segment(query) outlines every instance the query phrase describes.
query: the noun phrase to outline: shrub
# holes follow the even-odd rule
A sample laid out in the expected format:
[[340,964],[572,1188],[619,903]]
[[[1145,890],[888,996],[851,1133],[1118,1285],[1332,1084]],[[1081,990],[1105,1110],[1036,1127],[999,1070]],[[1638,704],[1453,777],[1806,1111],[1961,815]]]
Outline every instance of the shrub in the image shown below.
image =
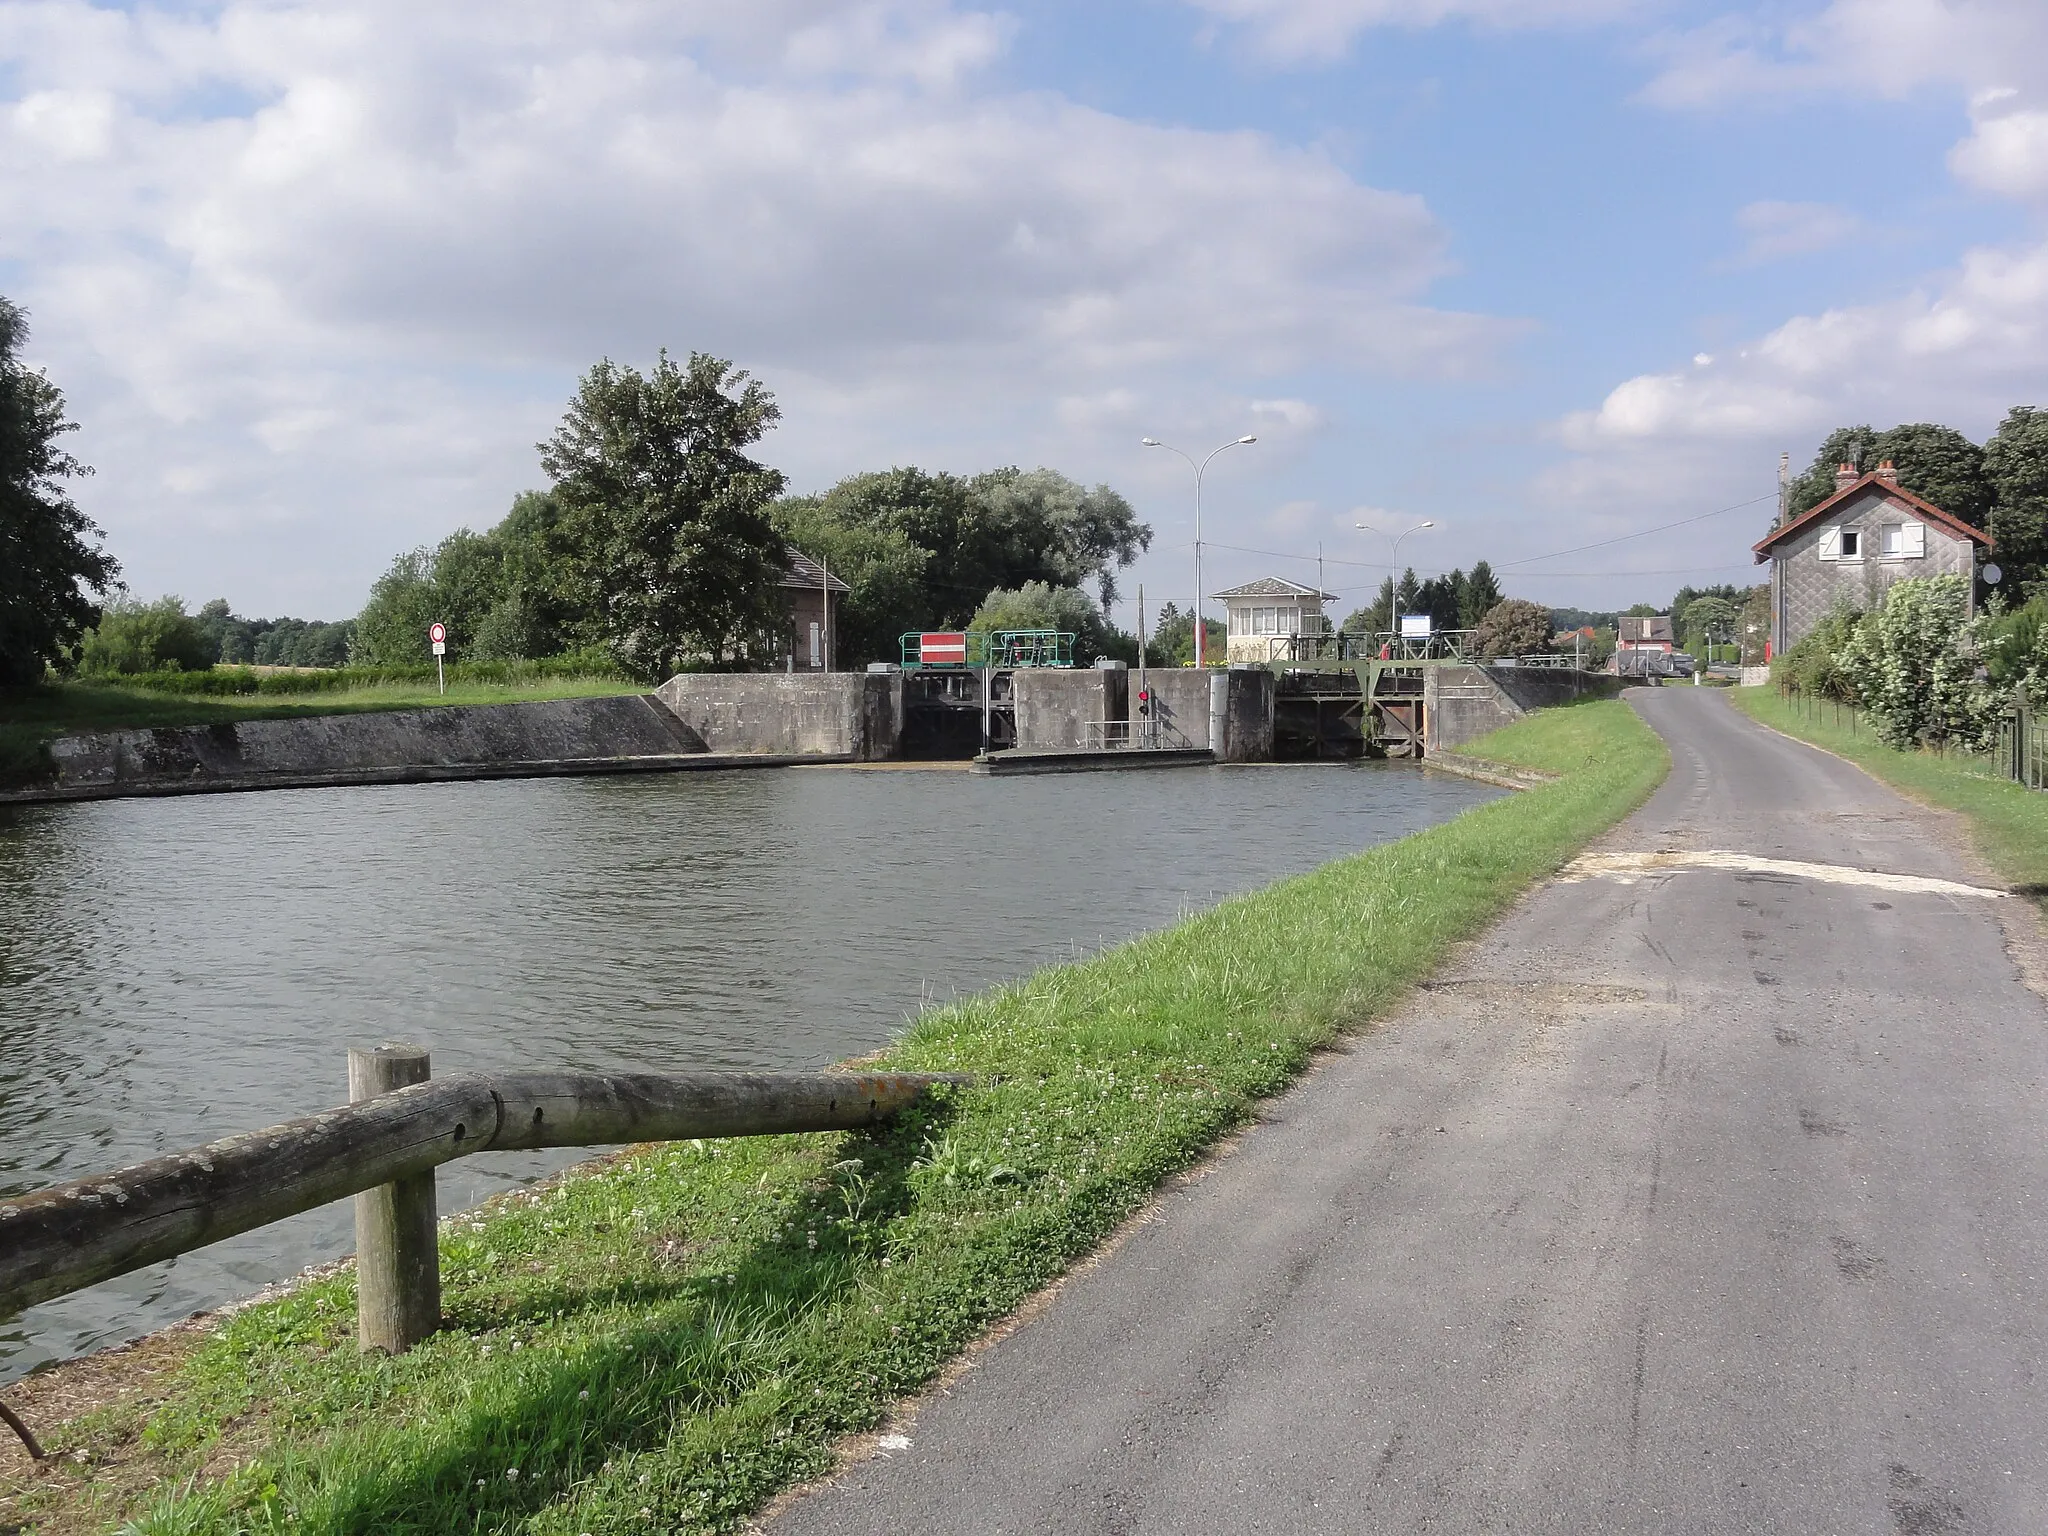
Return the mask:
[[121,597],[107,604],[97,625],[82,635],[77,665],[83,674],[98,676],[187,671],[201,671],[212,666],[214,649],[207,635],[176,596],[166,596],[150,604]]
[[1841,605],[1829,613],[1814,629],[1773,661],[1771,673],[1773,684],[1809,696],[1852,703],[1858,698],[1853,678],[1838,665],[1837,659],[1863,617],[1858,610]]
[[1550,610],[1533,602],[1509,598],[1497,603],[1482,617],[1474,634],[1474,642],[1481,659],[1546,653],[1552,649],[1552,630]]
[[1888,589],[1879,607],[1859,621],[1835,662],[1849,677],[1880,738],[1893,747],[1908,748],[1924,743],[1953,742],[1974,749],[1984,747],[1995,725],[1996,695],[1975,679],[1977,664],[1975,626],[1968,614],[1969,592],[1966,577],[1948,575],[1899,581]]

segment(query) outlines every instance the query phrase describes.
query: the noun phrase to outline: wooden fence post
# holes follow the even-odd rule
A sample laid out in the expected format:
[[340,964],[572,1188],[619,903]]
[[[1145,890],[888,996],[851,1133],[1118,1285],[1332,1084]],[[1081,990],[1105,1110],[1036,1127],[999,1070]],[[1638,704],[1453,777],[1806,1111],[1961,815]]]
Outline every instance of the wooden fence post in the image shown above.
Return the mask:
[[[440,1310],[435,1173],[431,1169],[355,1195],[359,1347],[391,1354],[403,1353],[438,1329]],[[407,1045],[385,1045],[370,1049],[348,1048],[349,1099],[352,1104],[429,1080],[431,1059],[426,1049]]]

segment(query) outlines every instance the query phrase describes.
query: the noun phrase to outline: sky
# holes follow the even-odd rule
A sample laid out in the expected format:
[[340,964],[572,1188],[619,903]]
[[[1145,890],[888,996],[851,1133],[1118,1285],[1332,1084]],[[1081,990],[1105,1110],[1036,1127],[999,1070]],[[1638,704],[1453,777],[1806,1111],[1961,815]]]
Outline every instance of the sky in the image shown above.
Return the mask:
[[1665,602],[1678,585],[1757,579],[1747,548],[1768,527],[1781,451],[1800,469],[1834,425],[1939,420],[1982,440],[2012,404],[2048,404],[2048,5],[2039,0],[933,0],[330,0],[144,4],[0,0],[0,292],[30,312],[29,358],[65,391],[91,478],[75,485],[138,596],[225,597],[243,615],[345,618],[399,551],[497,521],[519,491],[546,485],[536,454],[589,365],[705,350],[743,366],[776,393],[784,418],[760,450],[801,492],[899,463],[963,472],[1040,464],[1122,491],[1156,532],[1117,612],[1194,596],[1194,474],[1148,435],[1199,456],[1245,433],[1206,473],[1202,525],[1207,590],[1268,574],[1319,580],[1349,609],[1371,596],[1404,529],[1401,562],[1427,573],[1490,559],[1509,593],[1564,607]]

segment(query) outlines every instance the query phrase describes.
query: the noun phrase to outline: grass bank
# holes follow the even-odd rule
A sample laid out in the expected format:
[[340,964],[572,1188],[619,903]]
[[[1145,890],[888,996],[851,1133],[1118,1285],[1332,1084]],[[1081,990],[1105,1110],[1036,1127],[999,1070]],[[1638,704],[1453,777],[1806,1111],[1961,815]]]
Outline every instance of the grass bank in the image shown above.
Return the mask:
[[[419,675],[351,672],[246,674],[248,689],[236,691],[243,678],[232,670],[217,691],[172,691],[146,683],[69,681],[15,691],[0,691],[0,784],[34,781],[51,771],[43,748],[55,737],[84,732],[202,724],[451,705],[493,704],[645,691],[644,685],[606,676],[562,675],[497,668],[481,676],[452,669],[446,695],[439,693],[432,671]],[[210,681],[221,674],[187,674],[191,681]]]
[[1975,845],[1988,864],[2013,886],[2040,897],[2048,894],[2048,793],[2029,789],[1997,775],[1986,760],[1961,754],[1940,755],[1896,750],[1877,741],[1867,723],[1851,730],[1852,715],[1822,703],[1805,712],[1770,687],[1738,689],[1730,697],[1743,711],[1761,723],[1832,752],[1852,762],[1913,799],[1962,813],[1969,823]]
[[874,1426],[978,1336],[1097,1245],[1340,1033],[1382,1016],[1459,941],[1476,935],[1523,891],[1644,799],[1669,766],[1662,745],[1619,700],[1545,711],[1473,746],[1472,753],[1561,775],[1438,827],[1224,904],[1163,931],[922,1016],[882,1060],[893,1069],[971,1071],[980,1081],[875,1133],[656,1146],[446,1224],[442,1240],[447,1329],[402,1359],[362,1358],[352,1346],[353,1277],[345,1271],[233,1316],[148,1394],[51,1429],[56,1465],[7,1489],[0,1515],[42,1531],[229,1532],[705,1532],[733,1530],[774,1491],[830,1469],[839,1437]]

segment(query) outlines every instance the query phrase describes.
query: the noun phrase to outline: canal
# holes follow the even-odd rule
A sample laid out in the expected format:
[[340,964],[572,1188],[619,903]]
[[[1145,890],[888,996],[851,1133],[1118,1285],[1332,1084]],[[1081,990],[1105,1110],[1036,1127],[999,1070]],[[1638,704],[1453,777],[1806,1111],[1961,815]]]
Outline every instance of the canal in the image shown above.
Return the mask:
[[[402,1038],[431,1046],[437,1072],[539,1067],[654,1070],[819,1066],[881,1046],[917,1010],[1165,925],[1217,900],[1448,819],[1499,791],[1400,765],[1362,762],[991,779],[948,768],[828,768],[484,782],[132,800],[0,811],[0,1197],[328,1107],[345,1099],[345,1044]],[[353,1234],[345,1202],[0,1320],[0,1383],[47,1362],[132,1337],[347,1251]],[[568,1154],[480,1157],[441,1170],[444,1212],[575,1160]]]

